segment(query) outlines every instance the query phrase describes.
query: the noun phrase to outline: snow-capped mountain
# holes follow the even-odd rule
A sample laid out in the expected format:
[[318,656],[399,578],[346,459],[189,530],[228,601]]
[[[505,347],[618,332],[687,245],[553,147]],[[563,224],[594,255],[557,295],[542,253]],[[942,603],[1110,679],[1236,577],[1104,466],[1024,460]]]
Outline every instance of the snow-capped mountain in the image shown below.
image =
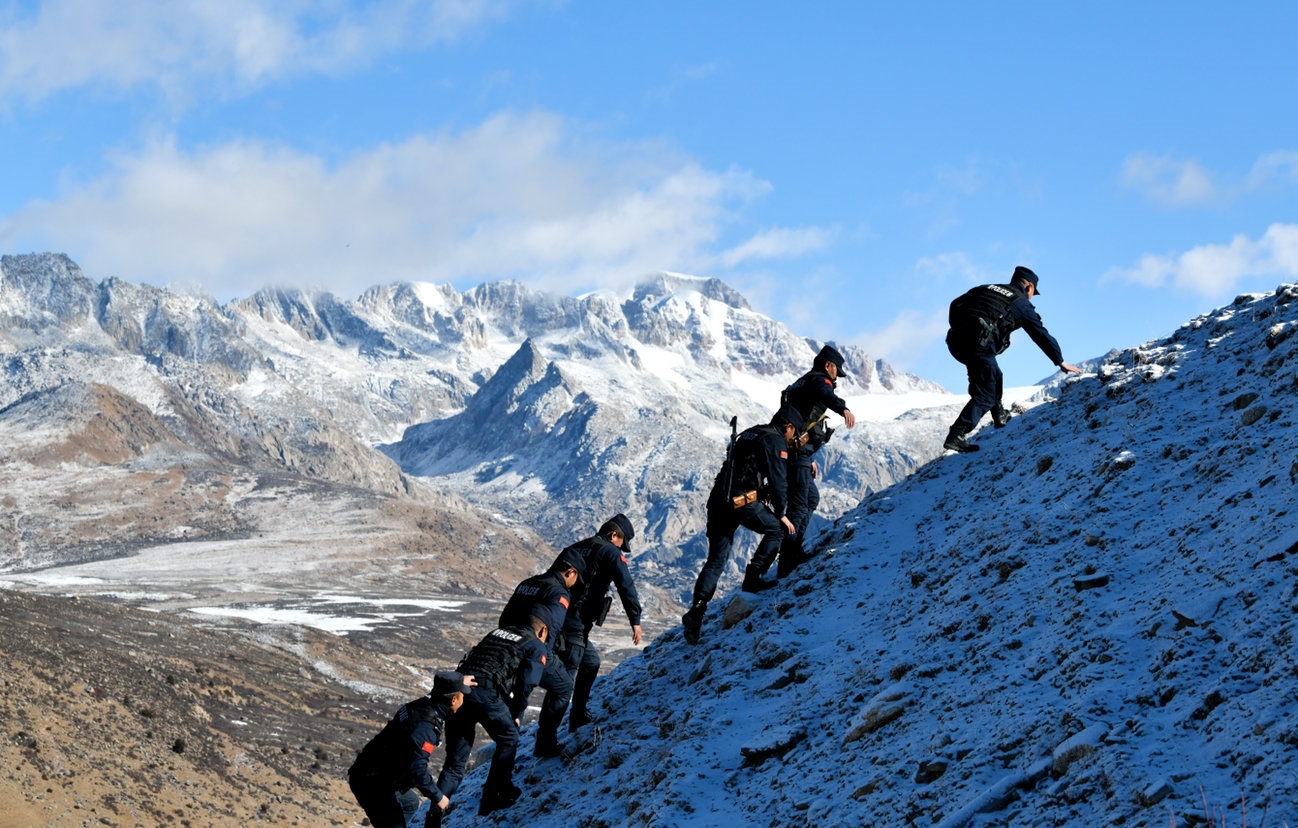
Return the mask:
[[[587,534],[613,512],[630,514],[638,526],[636,552],[646,580],[680,591],[704,551],[702,502],[723,455],[732,416],[741,428],[770,419],[781,389],[807,369],[820,345],[751,310],[740,294],[717,280],[660,273],[628,295],[557,296],[512,283],[486,284],[462,293],[444,285],[398,284],[374,287],[354,302],[323,293],[272,288],[226,305],[199,296],[109,279],[96,284],[65,256],[46,254],[0,258],[0,350],[7,362],[7,381],[0,388],[0,430],[8,437],[5,491],[59,492],[66,507],[52,513],[49,497],[16,496],[0,567],[19,569],[119,555],[146,544],[251,536],[276,523],[266,485],[313,492],[367,492],[376,497],[461,504],[495,525],[533,528],[555,548]],[[823,454],[821,525],[936,454],[953,396],[847,346],[847,376],[839,390],[860,413],[874,400],[920,399],[939,413],[884,417],[838,435]]]
[[[1166,338],[1107,355],[1095,372],[1061,382],[1003,430],[981,433],[982,452],[941,457],[846,513],[822,539],[813,561],[761,597],[724,592],[712,604],[699,646],[685,644],[677,627],[619,666],[595,688],[603,741],[565,766],[520,759],[523,798],[492,823],[518,825],[772,826],[1159,825],[1298,825],[1298,621],[1298,551],[1295,399],[1298,386],[1298,286],[1288,285],[1196,318]],[[481,769],[468,777],[448,825],[471,825]]]

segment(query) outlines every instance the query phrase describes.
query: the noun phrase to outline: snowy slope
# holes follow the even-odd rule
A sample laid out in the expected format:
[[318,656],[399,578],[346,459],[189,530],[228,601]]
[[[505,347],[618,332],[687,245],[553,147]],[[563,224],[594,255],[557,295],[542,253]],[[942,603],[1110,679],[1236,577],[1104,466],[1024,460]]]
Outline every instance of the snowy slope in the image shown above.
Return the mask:
[[[1298,286],[1283,286],[1273,295],[1248,296],[1188,323],[1168,338],[1109,355],[1097,371],[1056,385],[1057,398],[1034,406],[1001,431],[982,431],[983,452],[942,457],[846,514],[818,544],[819,556],[780,586],[758,597],[721,593],[711,606],[699,646],[685,645],[677,627],[600,681],[595,695],[605,739],[562,770],[519,762],[525,797],[494,823],[531,826],[912,825],[1188,825],[1190,816],[1219,812],[1229,824],[1278,826],[1298,824],[1298,666],[1294,646],[1298,553],[1294,404],[1298,383]],[[484,824],[472,814],[482,769],[467,779],[449,826]],[[723,628],[723,610],[739,617]]]

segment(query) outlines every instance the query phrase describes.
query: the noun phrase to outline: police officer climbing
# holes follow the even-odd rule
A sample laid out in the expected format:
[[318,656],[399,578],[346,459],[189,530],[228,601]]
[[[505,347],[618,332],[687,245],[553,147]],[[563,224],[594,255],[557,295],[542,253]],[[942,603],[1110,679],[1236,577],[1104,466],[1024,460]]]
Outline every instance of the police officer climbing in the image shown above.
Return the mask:
[[642,639],[641,619],[642,607],[627,559],[635,533],[630,520],[620,513],[604,523],[594,536],[565,547],[557,560],[581,560],[584,576],[572,592],[573,601],[564,628],[563,658],[574,677],[574,689],[569,717],[569,731],[575,731],[593,720],[587,709],[591,693],[601,665],[599,655],[589,637],[593,626],[602,626],[612,600],[608,592],[610,585],[615,587],[632,632],[632,644],[639,645]]
[[829,411],[841,416],[849,429],[854,427],[855,419],[845,402],[835,392],[837,380],[843,374],[844,356],[832,345],[826,345],[816,354],[812,369],[786,388],[782,392],[781,404],[791,406],[799,412],[805,424],[801,430],[803,443],[791,449],[788,462],[788,516],[794,528],[781,545],[777,575],[783,578],[805,559],[804,538],[806,529],[819,502],[819,493],[814,482],[817,472],[814,456],[821,446],[827,443],[833,431],[825,420]]
[[484,815],[512,806],[522,793],[512,780],[519,739],[519,724],[531,692],[541,680],[547,661],[548,627],[542,619],[533,617],[527,627],[496,628],[468,652],[458,667],[458,673],[475,676],[477,685],[458,712],[447,721],[447,757],[436,785],[448,797],[453,795],[464,775],[475,737],[476,725],[481,724],[496,745],[481,795],[478,813]]
[[[541,618],[552,632],[548,644],[550,653],[562,652],[562,632],[566,618],[573,610],[571,592],[577,585],[585,566],[581,557],[560,555],[545,573],[527,578],[518,585],[503,609],[498,621],[498,627],[526,627],[533,616]],[[548,658],[539,685],[546,691],[539,715],[534,756],[556,756],[562,750],[557,738],[558,728],[573,692],[573,675],[561,658]]]
[[427,695],[402,705],[383,729],[366,744],[349,770],[349,784],[355,797],[375,828],[404,828],[420,806],[420,794],[432,801],[424,823],[425,828],[437,827],[451,802],[433,780],[428,766],[435,747],[443,743],[447,721],[461,706],[475,684],[475,676],[452,672],[442,672],[435,675],[432,689]]
[[949,308],[949,329],[946,339],[949,353],[967,367],[969,400],[950,429],[944,443],[945,449],[961,452],[977,451],[979,446],[968,441],[967,435],[974,430],[984,415],[990,411],[995,428],[1005,427],[1011,417],[1003,402],[1003,375],[996,358],[1009,347],[1011,334],[1022,327],[1052,363],[1067,373],[1080,374],[1080,369],[1064,361],[1059,344],[1047,330],[1031,301],[1038,293],[1039,278],[1029,267],[1017,266],[1008,284],[989,284],[975,287],[953,300]]
[[694,587],[691,606],[682,618],[686,642],[698,643],[707,605],[713,596],[732,547],[734,532],[742,525],[762,536],[746,568],[742,589],[755,592],[765,587],[762,577],[773,562],[786,535],[795,530],[787,514],[787,470],[789,445],[803,428],[803,417],[791,406],[782,406],[769,424],[754,426],[741,433],[733,440],[727,457],[714,482],[707,504],[708,556]]

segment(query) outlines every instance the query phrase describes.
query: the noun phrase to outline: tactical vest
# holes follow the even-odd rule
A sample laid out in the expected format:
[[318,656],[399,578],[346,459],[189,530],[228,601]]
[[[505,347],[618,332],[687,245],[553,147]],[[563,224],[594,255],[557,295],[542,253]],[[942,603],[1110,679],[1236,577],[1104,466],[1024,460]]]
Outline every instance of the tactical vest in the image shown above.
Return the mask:
[[1015,328],[1009,307],[1024,294],[1010,286],[998,284],[989,284],[973,288],[951,302],[949,309],[949,324],[959,343],[965,347],[990,349],[999,355],[1009,347],[1011,334]]
[[490,681],[500,694],[509,695],[522,660],[523,648],[532,634],[529,629],[511,627],[495,629],[467,654],[457,668],[457,672],[466,675],[473,675],[480,683],[484,680]]

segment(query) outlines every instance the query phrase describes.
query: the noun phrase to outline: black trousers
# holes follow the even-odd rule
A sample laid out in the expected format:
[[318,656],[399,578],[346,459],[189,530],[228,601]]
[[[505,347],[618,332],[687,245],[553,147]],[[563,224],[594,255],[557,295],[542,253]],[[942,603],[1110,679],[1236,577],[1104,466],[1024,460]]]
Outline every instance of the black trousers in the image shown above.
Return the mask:
[[966,367],[968,376],[968,391],[970,398],[952,427],[964,434],[972,431],[989,411],[1003,399],[1003,374],[997,362],[996,354],[989,351],[966,351],[952,346],[948,343],[949,352]]
[[574,688],[571,699],[573,711],[585,713],[589,703],[589,699],[601,665],[601,659],[593,644],[589,640],[590,626],[574,634],[573,630],[566,630],[568,648],[564,655],[564,661],[569,671],[574,678]]
[[[368,817],[373,828],[406,828],[409,820],[417,811],[422,800],[418,792],[413,789],[402,791],[394,790],[390,781],[374,776],[349,776],[349,784],[357,801]],[[431,802],[424,824],[426,828],[440,828],[442,821],[442,813],[435,802]]]
[[539,686],[546,691],[538,718],[538,738],[554,737],[565,712],[573,695],[573,676],[563,659],[553,652],[548,660]]
[[484,798],[496,793],[508,792],[512,787],[512,777],[519,741],[519,731],[513,714],[490,682],[473,688],[473,692],[466,696],[462,707],[448,719],[446,727],[447,758],[437,782],[439,788],[447,797],[452,796],[462,780],[472,751],[476,733],[475,725],[481,724],[495,743],[495,750],[482,792]]
[[767,506],[759,501],[736,509],[727,501],[718,502],[714,500],[709,502],[707,509],[708,518],[706,532],[709,544],[707,559],[696,581],[692,597],[695,603],[711,601],[733,546],[733,536],[741,525],[763,536],[748,565],[759,575],[764,574],[774,560],[786,533],[783,525]]

